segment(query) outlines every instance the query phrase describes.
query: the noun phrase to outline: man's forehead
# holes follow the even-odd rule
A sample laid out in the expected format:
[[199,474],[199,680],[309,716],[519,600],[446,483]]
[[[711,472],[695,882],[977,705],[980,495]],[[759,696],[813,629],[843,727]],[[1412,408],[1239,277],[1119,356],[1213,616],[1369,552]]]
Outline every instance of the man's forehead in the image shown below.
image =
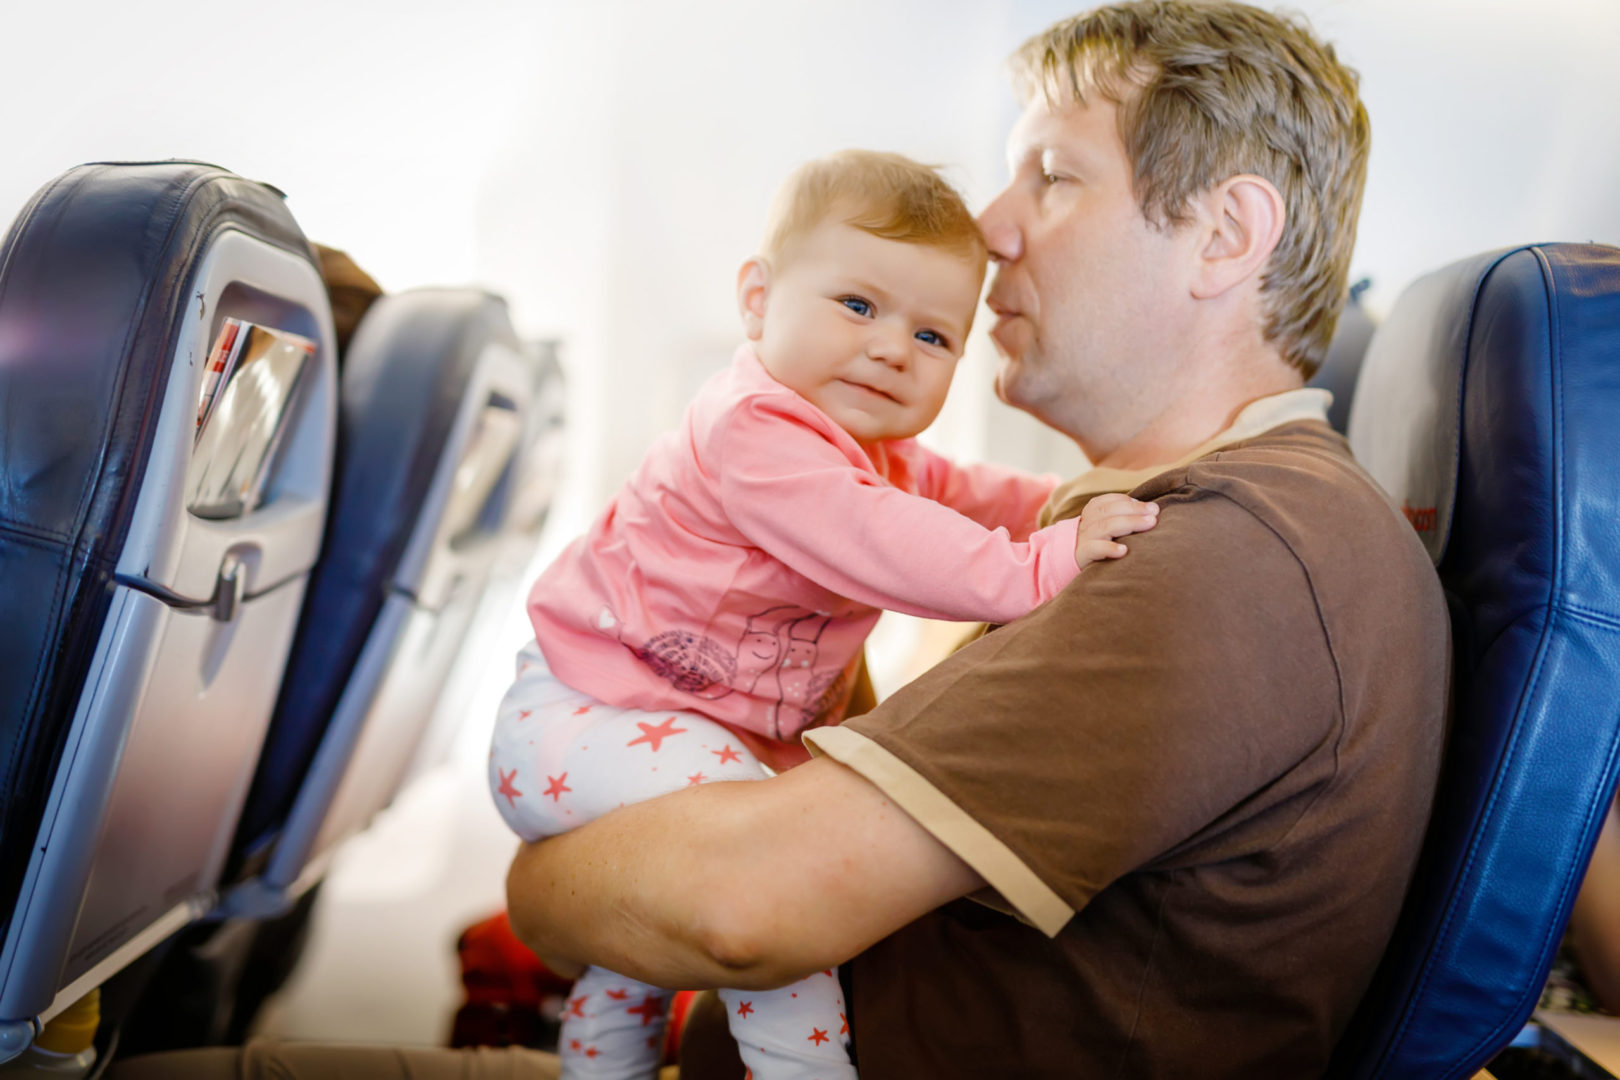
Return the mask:
[[1038,93],[1029,102],[1009,134],[1007,148],[1008,165],[1015,171],[1021,162],[1040,156],[1049,150],[1064,151],[1087,155],[1101,151],[1118,138],[1115,105],[1098,95],[1093,95],[1089,102],[1062,101],[1052,104]]

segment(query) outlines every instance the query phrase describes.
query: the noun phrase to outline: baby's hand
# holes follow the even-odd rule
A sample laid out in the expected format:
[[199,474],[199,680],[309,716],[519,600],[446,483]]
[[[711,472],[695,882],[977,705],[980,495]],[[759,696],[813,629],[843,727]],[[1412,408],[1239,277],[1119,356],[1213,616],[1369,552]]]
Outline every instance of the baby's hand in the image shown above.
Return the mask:
[[1128,553],[1126,546],[1117,542],[1117,538],[1151,529],[1157,521],[1159,504],[1151,502],[1141,502],[1121,493],[1107,493],[1092,498],[1082,510],[1077,536],[1076,559],[1081,567],[1098,560],[1118,558]]

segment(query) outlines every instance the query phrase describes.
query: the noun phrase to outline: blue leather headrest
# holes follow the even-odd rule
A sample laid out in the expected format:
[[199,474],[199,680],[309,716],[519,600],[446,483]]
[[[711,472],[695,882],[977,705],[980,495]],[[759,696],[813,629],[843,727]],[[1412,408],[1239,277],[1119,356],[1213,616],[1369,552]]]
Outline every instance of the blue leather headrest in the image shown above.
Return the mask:
[[5,615],[0,621],[0,913],[9,913],[15,901],[65,738],[110,604],[112,574],[125,542],[148,455],[198,257],[221,228],[233,226],[309,259],[308,245],[276,191],[209,165],[190,162],[81,165],[42,189],[15,220],[0,252],[0,593]]
[[1424,278],[1404,293],[1369,349],[1352,413],[1349,437],[1358,456],[1404,507],[1435,558],[1451,609],[1454,635],[1454,710],[1430,831],[1402,916],[1381,968],[1335,1058],[1334,1077],[1468,1077],[1515,1033],[1535,1005],[1614,788],[1620,735],[1620,422],[1620,249],[1594,245],[1547,245],[1514,249],[1464,261]]

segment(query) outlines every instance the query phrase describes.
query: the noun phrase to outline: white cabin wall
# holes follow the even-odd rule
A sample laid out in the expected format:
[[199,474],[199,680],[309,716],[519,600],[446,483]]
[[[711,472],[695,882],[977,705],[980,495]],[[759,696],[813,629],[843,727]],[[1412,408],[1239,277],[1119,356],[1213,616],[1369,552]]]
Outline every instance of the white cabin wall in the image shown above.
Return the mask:
[[[1079,6],[1070,0],[689,0],[676,4],[630,0],[287,0],[274,8],[214,0],[90,1],[79,5],[4,4],[9,60],[0,70],[0,220],[66,166],[92,159],[205,158],[278,185],[310,236],[348,249],[389,288],[476,281],[509,296],[522,329],[564,337],[574,386],[573,490],[583,512],[600,505],[705,374],[723,364],[736,334],[730,287],[736,264],[753,249],[772,188],[799,160],[850,144],[891,148],[947,164],[978,206],[1002,181],[1001,144],[1015,111],[1000,65],[1016,42]],[[1620,126],[1613,118],[1620,95],[1620,6],[1609,0],[1303,0],[1297,3],[1361,73],[1376,137],[1354,271],[1372,277],[1375,312],[1422,270],[1488,247],[1544,238],[1620,241]],[[1061,440],[994,403],[987,387],[993,362],[980,329],[945,414],[928,439],[950,452],[1066,471],[1080,460]]]
[[[608,496],[656,434],[676,424],[683,403],[702,378],[725,363],[737,335],[731,288],[736,265],[756,244],[771,191],[785,173],[805,158],[851,144],[889,148],[945,164],[979,207],[1005,178],[1001,143],[1016,113],[1001,60],[1026,35],[1077,9],[1072,0],[982,0],[746,4],[732,0],[666,5],[610,0],[536,44],[535,85],[501,164],[483,186],[479,268],[519,297],[522,316],[567,338],[582,420],[592,432],[575,462],[577,489],[592,507]],[[1376,134],[1353,273],[1374,280],[1367,302],[1381,313],[1412,277],[1475,251],[1531,239],[1620,239],[1620,125],[1611,118],[1620,97],[1620,70],[1609,61],[1620,44],[1620,7],[1603,0],[1354,0],[1308,0],[1298,5],[1359,72]],[[994,361],[980,322],[946,412],[926,438],[948,452],[1062,472],[1084,463],[1070,443],[995,402],[988,386]]]

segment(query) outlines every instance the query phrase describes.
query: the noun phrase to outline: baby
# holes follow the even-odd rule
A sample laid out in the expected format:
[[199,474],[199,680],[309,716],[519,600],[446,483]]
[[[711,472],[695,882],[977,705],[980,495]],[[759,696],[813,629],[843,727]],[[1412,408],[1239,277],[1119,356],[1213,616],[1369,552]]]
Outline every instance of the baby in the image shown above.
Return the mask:
[[[496,805],[526,841],[556,835],[618,807],[699,783],[762,778],[807,758],[797,739],[806,728],[840,721],[852,691],[862,646],[882,608],[936,619],[1008,622],[1057,594],[1090,561],[1126,554],[1117,538],[1152,526],[1157,507],[1114,494],[1094,499],[1079,518],[1031,531],[1055,480],[988,465],[956,466],[913,440],[940,411],[974,317],[986,261],[986,247],[959,195],[931,169],[894,154],[850,151],[808,164],[790,177],[779,194],[762,254],[742,264],[736,289],[745,339],[728,368],[707,381],[677,430],[661,438],[593,526],[543,573],[528,598],[535,640],[519,654],[517,678],[500,707],[489,765]],[[721,991],[743,1058],[756,1080],[853,1076],[840,986],[834,972],[819,972],[774,992]],[[656,1065],[667,992],[595,967],[580,978],[565,1014],[560,1046],[565,1077],[651,1075]]]

